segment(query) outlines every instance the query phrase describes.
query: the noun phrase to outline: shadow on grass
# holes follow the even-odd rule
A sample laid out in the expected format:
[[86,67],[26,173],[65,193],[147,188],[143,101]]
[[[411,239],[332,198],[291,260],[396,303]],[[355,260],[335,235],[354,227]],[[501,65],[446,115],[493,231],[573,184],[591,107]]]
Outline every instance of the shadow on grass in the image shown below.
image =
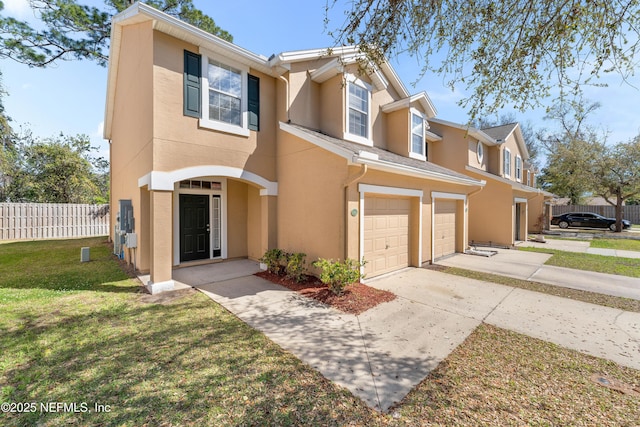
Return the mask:
[[[374,425],[378,415],[344,389],[339,388],[205,297],[194,292],[168,305],[142,304],[133,297],[106,296],[111,301],[93,309],[91,303],[77,313],[67,314],[55,307],[42,308],[39,313],[29,315],[27,323],[3,331],[0,338],[1,348],[8,349],[3,355],[2,365],[6,366],[0,377],[3,386],[0,396],[2,402],[85,402],[91,412],[73,412],[8,414],[2,425],[184,425],[344,425],[346,420],[362,418],[362,424]],[[110,412],[97,413],[93,411],[95,404],[108,405]],[[24,303],[25,315],[32,310]],[[69,297],[81,298],[84,293]]]

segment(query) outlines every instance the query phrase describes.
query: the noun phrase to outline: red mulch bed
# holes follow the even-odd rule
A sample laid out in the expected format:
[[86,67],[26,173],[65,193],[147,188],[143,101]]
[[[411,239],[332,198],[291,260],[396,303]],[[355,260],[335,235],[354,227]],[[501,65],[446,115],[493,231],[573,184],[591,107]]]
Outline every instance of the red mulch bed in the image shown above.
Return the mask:
[[304,296],[321,302],[344,312],[357,315],[362,313],[369,309],[374,307],[381,303],[391,301],[395,299],[396,295],[390,292],[369,287],[361,283],[355,283],[347,286],[342,295],[335,295],[329,290],[327,286],[314,276],[307,276],[307,280],[301,283],[298,283],[283,276],[276,275],[267,271],[263,271],[255,274],[255,275],[280,285],[297,292]]

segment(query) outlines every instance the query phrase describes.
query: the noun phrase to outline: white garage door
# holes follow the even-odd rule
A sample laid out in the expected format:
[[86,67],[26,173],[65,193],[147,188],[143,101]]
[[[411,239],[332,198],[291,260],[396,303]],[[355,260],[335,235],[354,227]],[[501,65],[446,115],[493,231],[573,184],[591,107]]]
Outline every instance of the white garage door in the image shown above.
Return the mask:
[[368,278],[402,268],[407,267],[409,263],[409,222],[410,200],[406,198],[378,197],[366,197],[364,213],[364,257],[367,262],[365,269]]
[[435,201],[435,216],[434,239],[434,253],[433,258],[435,259],[455,253],[456,245],[456,217],[457,201],[443,200],[439,199]]

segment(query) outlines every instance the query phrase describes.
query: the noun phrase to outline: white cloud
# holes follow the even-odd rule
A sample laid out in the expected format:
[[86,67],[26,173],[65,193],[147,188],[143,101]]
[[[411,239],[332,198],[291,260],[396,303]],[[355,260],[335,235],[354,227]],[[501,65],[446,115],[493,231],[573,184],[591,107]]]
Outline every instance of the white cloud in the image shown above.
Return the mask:
[[15,18],[22,19],[32,15],[28,0],[4,0],[4,11],[9,15]]
[[95,132],[93,136],[96,137],[103,138],[104,125],[104,121],[103,121],[99,123]]

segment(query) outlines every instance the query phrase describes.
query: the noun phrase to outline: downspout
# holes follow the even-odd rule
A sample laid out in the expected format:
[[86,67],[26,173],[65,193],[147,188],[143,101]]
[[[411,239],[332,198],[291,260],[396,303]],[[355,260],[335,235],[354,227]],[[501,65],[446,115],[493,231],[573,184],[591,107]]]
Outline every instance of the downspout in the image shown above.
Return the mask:
[[[349,177],[343,184],[344,192],[344,204],[345,208],[344,223],[344,259],[348,258],[348,246],[349,244],[347,236],[348,234],[348,225],[350,212],[348,212],[346,208],[347,208],[349,200],[349,187],[353,184],[361,180],[368,171],[368,164],[361,164],[361,168],[360,172],[353,177]],[[360,237],[358,234],[358,240]]]
[[281,75],[279,75],[278,78],[285,83],[286,98],[285,103],[286,101],[286,107],[287,123],[291,123],[290,114],[290,92],[289,81]]

